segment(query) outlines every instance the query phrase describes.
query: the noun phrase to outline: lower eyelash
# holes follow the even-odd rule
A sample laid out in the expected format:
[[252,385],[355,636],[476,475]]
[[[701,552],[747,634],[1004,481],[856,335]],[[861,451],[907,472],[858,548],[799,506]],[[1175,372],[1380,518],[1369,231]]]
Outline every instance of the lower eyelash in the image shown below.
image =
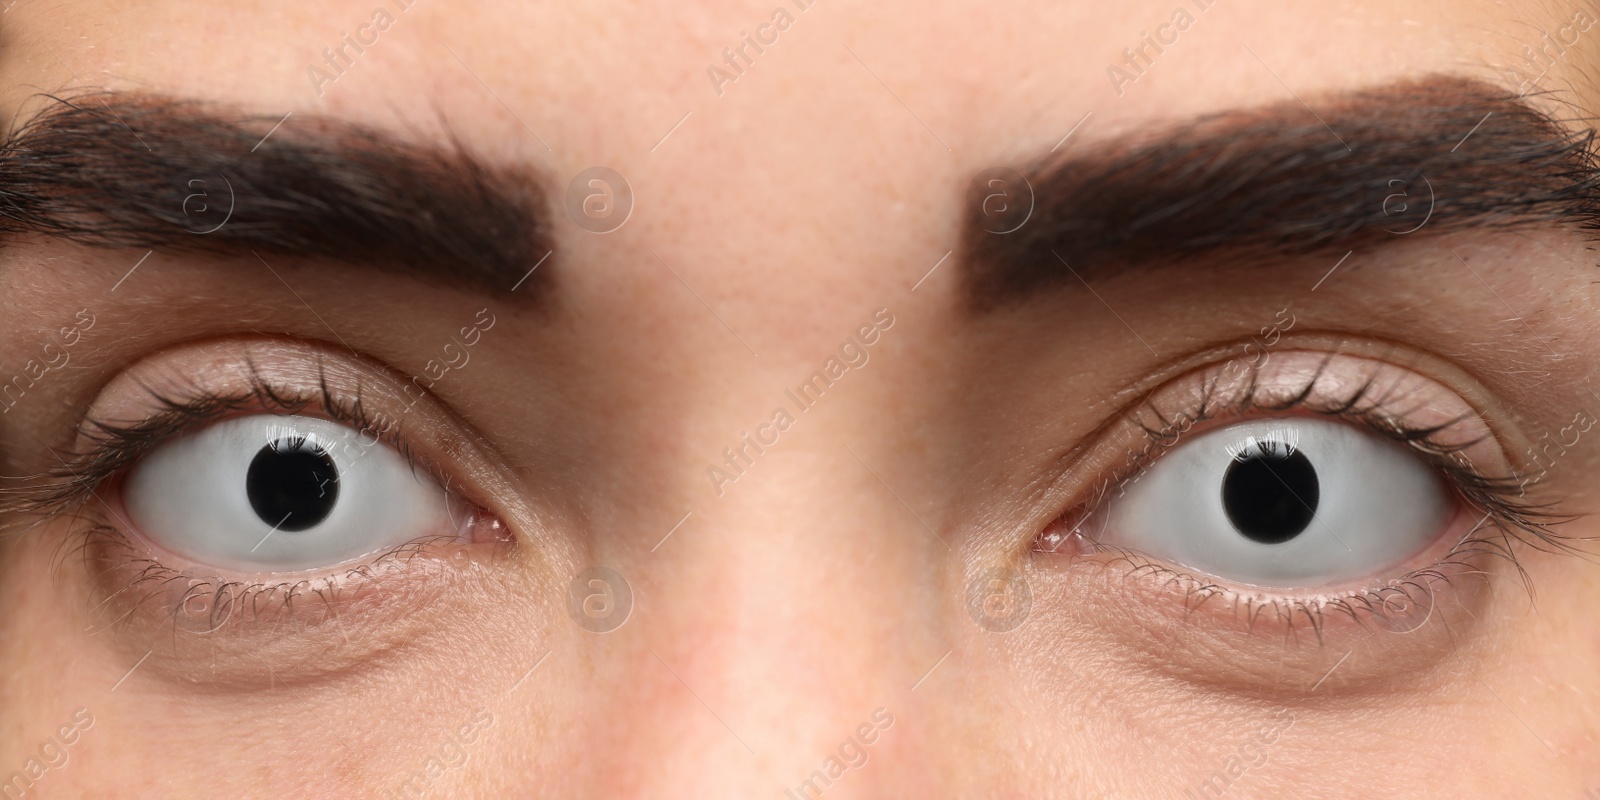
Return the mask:
[[[124,534],[111,525],[90,523],[80,532],[76,549],[95,574],[97,591],[103,593],[94,603],[98,611],[115,605],[120,614],[108,624],[114,626],[138,613],[145,605],[160,604],[171,614],[173,632],[211,634],[233,624],[312,626],[339,616],[336,609],[358,600],[363,590],[391,573],[415,580],[417,576],[409,566],[413,559],[427,555],[433,545],[455,541],[449,537],[427,537],[395,546],[337,574],[285,581],[242,581],[174,569],[137,550]],[[319,617],[307,617],[299,608],[306,601],[316,602],[324,613]],[[120,573],[115,585],[102,578]]]
[[[1475,536],[1470,533],[1438,561],[1391,580],[1381,587],[1336,595],[1309,597],[1277,597],[1255,596],[1153,560],[1133,550],[1077,538],[1081,554],[1112,554],[1101,562],[1106,565],[1122,564],[1128,567],[1125,578],[1162,581],[1166,586],[1179,586],[1185,591],[1184,612],[1190,615],[1214,597],[1230,604],[1229,613],[1248,619],[1247,630],[1254,633],[1257,623],[1270,613],[1272,621],[1283,626],[1288,637],[1297,637],[1304,626],[1313,632],[1321,645],[1328,614],[1339,614],[1370,631],[1375,627],[1403,634],[1419,628],[1432,617],[1438,586],[1453,586],[1458,579],[1488,574],[1474,562],[1479,555],[1491,554],[1517,562],[1508,544],[1497,543],[1491,536]],[[1413,609],[1427,609],[1422,621],[1416,621]],[[1295,625],[1302,618],[1305,625]]]

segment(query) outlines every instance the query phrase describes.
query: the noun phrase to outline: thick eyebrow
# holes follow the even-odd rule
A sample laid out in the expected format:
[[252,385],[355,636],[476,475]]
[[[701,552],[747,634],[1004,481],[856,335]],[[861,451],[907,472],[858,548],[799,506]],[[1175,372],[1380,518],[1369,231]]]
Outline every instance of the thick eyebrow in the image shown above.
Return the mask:
[[970,189],[963,231],[965,280],[973,309],[983,311],[1042,289],[1143,265],[1188,262],[1199,256],[1222,255],[1250,262],[1327,252],[1334,254],[1467,227],[1505,228],[1562,221],[1592,232],[1600,226],[1600,175],[1593,150],[1594,131],[1574,131],[1507,90],[1476,80],[1436,76],[1358,91],[1211,115],[1149,135],[1094,146],[1060,157],[1048,156],[1018,170],[1034,193],[1033,213],[1020,228],[995,223],[993,199],[985,215],[984,198],[998,190],[979,180]]
[[0,145],[0,245],[36,234],[100,248],[127,248],[186,254],[304,258],[369,266],[447,285],[465,285],[485,291],[506,292],[530,277],[522,292],[541,295],[549,269],[533,270],[551,251],[548,209],[538,176],[530,169],[488,167],[452,140],[445,146],[412,143],[381,131],[324,117],[275,118],[238,113],[201,102],[140,94],[94,93],[65,99],[46,96],[49,106],[13,130]]

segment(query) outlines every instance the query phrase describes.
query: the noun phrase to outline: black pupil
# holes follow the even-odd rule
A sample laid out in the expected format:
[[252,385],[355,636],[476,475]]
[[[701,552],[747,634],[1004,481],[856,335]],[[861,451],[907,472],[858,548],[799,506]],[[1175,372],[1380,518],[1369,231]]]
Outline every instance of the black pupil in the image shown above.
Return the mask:
[[303,531],[321,523],[331,514],[338,496],[338,471],[330,454],[302,437],[286,437],[266,445],[254,456],[247,473],[247,494],[253,509],[261,520],[281,531]]
[[1234,527],[1247,538],[1265,544],[1279,544],[1291,540],[1307,529],[1315,515],[1319,497],[1319,484],[1315,468],[1302,453],[1276,443],[1261,443],[1235,458],[1227,469],[1222,486],[1222,497],[1225,510]]

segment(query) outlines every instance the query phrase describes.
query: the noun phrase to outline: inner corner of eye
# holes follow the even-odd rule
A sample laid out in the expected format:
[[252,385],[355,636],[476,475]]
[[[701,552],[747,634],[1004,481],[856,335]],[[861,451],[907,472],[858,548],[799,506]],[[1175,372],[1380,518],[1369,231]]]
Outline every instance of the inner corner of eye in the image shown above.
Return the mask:
[[416,542],[465,544],[504,538],[504,526],[474,506],[459,499],[394,448],[339,422],[310,416],[261,414],[234,418],[160,444],[135,465],[121,485],[122,504],[138,535],[156,548],[208,567],[254,572],[289,572],[329,568]]
[[1304,415],[1244,421],[1181,437],[1136,474],[1110,490],[1103,501],[1063,516],[1045,531],[1039,549],[1056,552],[1073,537],[1095,546],[1131,550],[1157,560],[1238,584],[1287,590],[1313,589],[1371,579],[1417,556],[1445,535],[1460,505],[1441,471],[1413,451],[1383,435],[1343,422]]

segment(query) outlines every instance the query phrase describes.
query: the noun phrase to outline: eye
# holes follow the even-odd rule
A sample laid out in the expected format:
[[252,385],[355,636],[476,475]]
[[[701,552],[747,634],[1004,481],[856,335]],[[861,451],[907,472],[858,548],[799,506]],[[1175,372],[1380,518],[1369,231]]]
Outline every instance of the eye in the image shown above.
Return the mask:
[[289,571],[328,567],[427,536],[458,536],[446,492],[434,481],[413,469],[396,450],[347,426],[316,417],[264,414],[230,419],[173,439],[155,449],[131,470],[122,488],[122,502],[137,533],[155,546],[211,567],[259,572]]
[[1398,443],[1344,424],[1310,417],[1289,417],[1241,423],[1199,434],[1173,447],[1078,528],[1091,540],[1116,545],[1236,583],[1276,588],[1315,588],[1370,577],[1426,549],[1441,535],[1456,509],[1455,499],[1435,469]]

